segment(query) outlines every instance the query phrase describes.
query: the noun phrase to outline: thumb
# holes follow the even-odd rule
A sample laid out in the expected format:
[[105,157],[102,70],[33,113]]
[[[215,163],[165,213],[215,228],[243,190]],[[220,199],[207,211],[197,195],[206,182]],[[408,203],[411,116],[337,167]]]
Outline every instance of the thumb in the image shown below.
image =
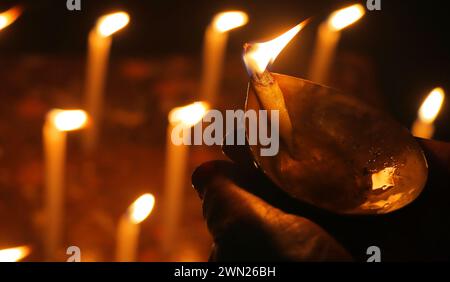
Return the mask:
[[242,188],[238,184],[241,177],[239,168],[230,162],[222,161],[215,161],[202,164],[193,174],[193,184],[203,200],[203,212],[208,228],[214,239],[215,249],[212,259],[223,261],[314,261],[351,259],[346,251],[329,235],[321,228],[309,220],[305,218],[286,213],[272,206],[260,198]]

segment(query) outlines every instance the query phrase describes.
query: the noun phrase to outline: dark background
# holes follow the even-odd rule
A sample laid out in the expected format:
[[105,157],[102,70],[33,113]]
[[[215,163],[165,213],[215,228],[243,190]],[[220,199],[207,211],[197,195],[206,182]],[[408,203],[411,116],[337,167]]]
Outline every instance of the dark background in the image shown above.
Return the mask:
[[[166,0],[154,1],[132,0],[126,1],[82,0],[82,11],[67,11],[65,0],[32,0],[20,2],[27,9],[15,24],[0,33],[0,57],[34,53],[83,56],[86,50],[86,36],[100,14],[122,8],[130,13],[131,21],[126,32],[118,33],[115,38],[113,56],[157,57],[173,53],[201,57],[203,31],[214,14],[225,9],[242,9],[249,14],[250,24],[233,32],[229,40],[228,56],[240,56],[243,42],[269,38],[283,31],[307,17],[314,16],[315,20],[298,40],[282,53],[272,69],[295,75],[304,75],[314,42],[314,32],[317,25],[331,11],[350,3],[359,2],[365,4],[365,0],[349,1],[303,0],[289,1],[285,0],[209,1]],[[405,125],[409,125],[415,118],[417,109],[425,95],[434,87],[440,85],[450,93],[449,72],[450,68],[449,23],[446,1],[408,1],[382,0],[382,10],[368,12],[362,20],[344,32],[338,49],[361,54],[372,59],[375,69],[375,80],[380,91],[386,98],[390,112]],[[436,138],[450,141],[450,112],[446,102],[436,122]],[[19,1],[0,1],[0,10],[5,10]]]

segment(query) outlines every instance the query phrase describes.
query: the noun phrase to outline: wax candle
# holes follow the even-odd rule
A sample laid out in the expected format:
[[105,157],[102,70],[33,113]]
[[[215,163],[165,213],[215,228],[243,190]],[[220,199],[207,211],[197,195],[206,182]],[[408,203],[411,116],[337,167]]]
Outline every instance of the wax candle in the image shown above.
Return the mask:
[[81,110],[65,110],[53,109],[48,114],[43,129],[43,136],[45,163],[45,204],[46,224],[44,241],[45,251],[47,259],[52,260],[56,258],[57,251],[61,243],[64,208],[64,188],[65,161],[66,147],[66,132],[79,129],[85,126],[87,119],[87,114]]
[[338,44],[341,34],[341,30],[352,24],[361,18],[365,13],[364,7],[360,4],[355,4],[346,8],[333,12],[326,21],[320,24],[316,38],[316,43],[309,70],[308,78],[312,81],[325,84],[328,83],[329,68],[333,61],[335,50]]
[[86,69],[85,88],[85,101],[86,109],[91,118],[91,125],[86,131],[84,142],[84,147],[86,152],[92,152],[94,151],[98,141],[99,129],[102,117],[103,103],[104,95],[105,79],[107,72],[109,57],[113,34],[127,25],[129,21],[129,17],[127,13],[123,12],[117,12],[100,17],[95,27],[90,32],[88,38],[88,53]]
[[0,30],[4,29],[5,28],[11,24],[19,17],[22,12],[22,8],[19,6],[15,6],[1,13],[0,14]]
[[116,261],[123,262],[129,262],[136,261],[140,228],[140,224],[149,216],[153,209],[155,203],[155,199],[153,195],[148,193],[141,196],[130,206],[125,214],[121,217],[118,225],[117,234]]
[[434,126],[433,124],[440,110],[444,100],[445,96],[444,90],[438,86],[432,90],[424,101],[419,109],[417,118],[414,122],[412,126],[412,135],[423,138],[432,138],[434,131]]
[[198,102],[182,107],[178,107],[171,110],[168,117],[169,123],[167,130],[166,156],[165,173],[164,205],[164,230],[163,249],[169,255],[174,249],[178,227],[182,210],[183,198],[183,188],[187,186],[186,181],[186,170],[188,162],[188,154],[189,150],[187,141],[190,140],[190,129],[201,120],[207,111],[208,105],[203,102]]
[[248,17],[244,12],[238,11],[221,12],[215,16],[205,32],[204,39],[202,79],[201,86],[201,100],[207,101],[211,104],[215,103],[217,96],[221,78],[223,64],[228,37],[228,32],[231,30],[244,25],[248,22]]
[[31,251],[30,247],[26,246],[18,246],[20,247],[15,247],[11,248],[3,249],[0,250],[0,262],[16,262],[21,260],[27,256],[28,256]]

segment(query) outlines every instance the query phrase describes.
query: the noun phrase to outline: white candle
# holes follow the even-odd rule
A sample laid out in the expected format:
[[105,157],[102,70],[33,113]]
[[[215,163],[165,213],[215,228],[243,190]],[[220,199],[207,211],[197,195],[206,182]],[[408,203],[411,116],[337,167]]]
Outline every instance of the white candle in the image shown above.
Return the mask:
[[417,137],[426,138],[428,139],[433,137],[434,131],[434,126],[433,124],[440,110],[444,100],[445,96],[444,90],[438,86],[432,90],[424,101],[419,109],[417,118],[412,126],[412,134]]
[[169,114],[169,124],[167,130],[166,159],[165,170],[164,209],[164,230],[163,249],[169,256],[174,249],[178,227],[182,210],[183,198],[183,190],[186,186],[186,170],[188,162],[188,155],[189,149],[186,143],[190,138],[190,131],[192,127],[200,121],[206,113],[208,107],[206,103],[201,102],[197,102],[186,106],[173,109]]
[[112,41],[112,35],[117,31],[121,29],[127,25],[129,21],[129,17],[127,13],[123,12],[119,12],[107,15],[99,18],[95,27],[90,31],[88,39],[88,53],[86,69],[85,101],[86,109],[92,119],[90,127],[86,131],[84,142],[85,151],[90,152],[94,151],[98,141],[99,129],[102,117],[105,81],[108,65],[110,49]]
[[48,114],[43,129],[43,136],[45,163],[45,204],[46,224],[44,241],[45,251],[47,259],[52,260],[56,258],[57,251],[60,246],[62,234],[63,209],[64,203],[63,199],[64,189],[65,156],[66,150],[66,132],[82,128],[87,123],[87,114],[81,110],[65,110],[53,109]]
[[0,30],[4,29],[5,28],[11,24],[19,17],[22,12],[22,8],[19,6],[15,6],[1,13],[0,14]]
[[212,104],[215,103],[217,96],[221,78],[223,64],[228,38],[228,32],[231,30],[244,25],[248,22],[248,17],[244,12],[238,11],[221,12],[215,16],[210,24],[207,28],[204,36],[203,63],[201,89],[201,99]]
[[20,246],[18,247],[11,248],[5,249],[1,249],[0,252],[0,262],[16,262],[21,260],[27,256],[28,256],[31,251],[30,247],[26,246]]
[[140,223],[148,217],[154,207],[155,199],[153,195],[148,193],[141,196],[128,208],[127,212],[120,219],[117,231],[116,261],[121,262],[131,262],[136,261],[137,255],[138,243],[140,231]]
[[328,19],[319,26],[316,38],[316,43],[309,70],[308,78],[314,82],[326,84],[328,81],[329,70],[334,58],[334,54],[340,38],[341,30],[360,19],[365,13],[364,7],[360,4],[356,4],[349,7],[333,12]]

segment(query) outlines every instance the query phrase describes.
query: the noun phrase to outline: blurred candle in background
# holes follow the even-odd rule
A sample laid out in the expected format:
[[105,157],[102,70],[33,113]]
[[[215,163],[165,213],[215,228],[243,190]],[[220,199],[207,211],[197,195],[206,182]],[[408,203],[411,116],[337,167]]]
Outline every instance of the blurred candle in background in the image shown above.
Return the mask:
[[188,163],[188,156],[189,148],[186,142],[191,139],[191,128],[201,121],[208,109],[208,105],[203,102],[196,102],[183,107],[178,107],[171,110],[168,117],[169,123],[167,131],[166,155],[164,201],[163,207],[164,217],[164,226],[163,251],[170,256],[175,247],[176,237],[179,224],[183,201],[183,188],[187,186],[186,177],[186,171]]
[[11,248],[3,249],[0,250],[0,262],[15,262],[19,261],[28,256],[31,251],[30,247],[26,246],[18,246],[20,247],[15,247]]
[[83,128],[87,122],[87,113],[81,110],[65,110],[53,109],[48,114],[43,129],[44,156],[45,158],[45,197],[46,231],[44,235],[44,243],[46,256],[48,260],[53,260],[58,257],[57,252],[61,243],[64,206],[64,182],[65,166],[66,144],[66,132]]
[[412,134],[417,137],[426,138],[432,138],[434,133],[434,126],[433,124],[440,110],[444,100],[445,96],[444,90],[438,86],[432,90],[426,98],[419,109],[417,118],[412,126]]
[[20,6],[16,6],[11,8],[6,11],[0,13],[0,30],[1,30],[12,24],[21,14],[22,13],[22,9]]
[[334,54],[341,35],[341,30],[359,20],[365,13],[364,7],[360,4],[356,4],[345,8],[341,9],[332,13],[325,22],[321,23],[318,29],[316,37],[316,43],[310,65],[308,78],[312,81],[317,83],[326,84],[328,83],[329,70],[334,58]]
[[92,123],[86,131],[84,142],[85,151],[90,153],[95,151],[99,136],[100,125],[102,117],[103,103],[104,95],[105,79],[107,72],[109,57],[113,34],[127,25],[129,21],[129,15],[124,12],[118,12],[106,15],[99,18],[95,27],[90,31],[88,39],[88,54],[86,70],[85,87],[85,107],[91,118]]
[[207,28],[204,36],[203,63],[201,87],[201,99],[213,105],[216,101],[222,73],[223,64],[228,38],[228,32],[231,30],[244,25],[248,22],[248,17],[246,13],[238,11],[221,12],[215,16],[210,24]]
[[140,223],[148,217],[152,211],[155,203],[155,199],[153,195],[148,193],[141,196],[129,207],[127,211],[120,219],[117,231],[116,262],[131,262],[136,261],[140,230]]

